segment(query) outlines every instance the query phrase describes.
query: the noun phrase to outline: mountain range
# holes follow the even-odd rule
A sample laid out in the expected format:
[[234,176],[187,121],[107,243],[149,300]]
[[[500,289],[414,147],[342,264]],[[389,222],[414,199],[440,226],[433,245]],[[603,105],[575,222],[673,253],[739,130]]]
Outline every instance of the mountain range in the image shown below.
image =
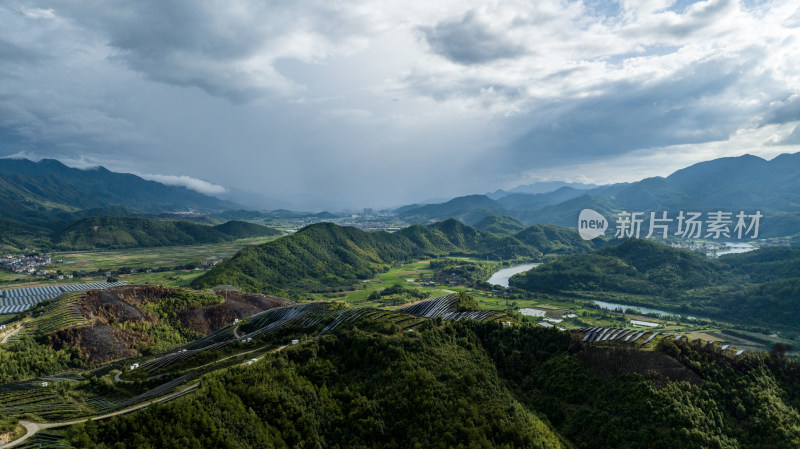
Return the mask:
[[69,167],[56,160],[46,159],[36,162],[25,159],[0,159],[0,207],[2,219],[26,223],[42,224],[55,221],[67,221],[83,217],[75,215],[81,211],[122,207],[134,212],[147,213],[198,211],[208,212],[242,208],[236,203],[205,195],[181,186],[169,186],[131,174],[112,172],[102,167],[97,167],[83,170]]
[[493,199],[499,199],[508,195],[516,193],[534,194],[547,193],[557,190],[563,187],[568,187],[579,190],[586,190],[598,187],[597,184],[576,183],[561,181],[544,181],[525,185],[521,185],[507,190],[499,189],[485,195]]
[[576,231],[552,225],[534,225],[513,234],[501,235],[478,230],[453,219],[426,226],[414,225],[393,233],[383,232],[366,232],[353,227],[345,227],[330,223],[319,223],[307,226],[296,233],[264,244],[247,247],[228,260],[218,265],[194,281],[192,287],[201,289],[222,285],[237,285],[247,290],[275,294],[295,294],[305,292],[333,291],[353,285],[389,268],[391,264],[431,257],[452,256],[470,256],[493,259],[542,260],[546,255],[588,252],[604,243],[600,241],[587,242],[581,239]]
[[621,183],[583,189],[566,186],[547,193],[513,193],[493,199],[486,195],[472,195],[455,198],[443,203],[397,209],[398,216],[410,223],[424,223],[454,217],[472,225],[491,215],[508,215],[526,225],[545,223],[575,227],[579,212],[586,207],[608,216],[621,211],[692,211],[705,212],[720,210],[735,213],[741,210],[751,213],[757,210],[765,214],[763,237],[793,235],[800,232],[800,153],[780,155],[770,161],[751,155],[722,158],[696,164],[677,171],[666,177],[654,177],[631,183]]

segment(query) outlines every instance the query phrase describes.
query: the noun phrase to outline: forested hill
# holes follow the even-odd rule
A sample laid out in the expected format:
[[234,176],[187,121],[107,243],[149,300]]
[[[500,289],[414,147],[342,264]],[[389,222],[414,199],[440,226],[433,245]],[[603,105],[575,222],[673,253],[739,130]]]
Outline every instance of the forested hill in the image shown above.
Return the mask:
[[543,264],[536,268],[511,278],[510,285],[530,291],[551,294],[577,295],[595,299],[614,297],[620,302],[663,307],[677,312],[694,314],[775,329],[779,328],[796,330],[800,322],[800,272],[796,269],[800,263],[800,248],[765,248],[743,254],[724,256],[718,259],[710,259],[701,254],[646,240],[632,239],[585,254],[569,255]]
[[52,234],[52,247],[63,250],[77,250],[101,248],[105,249],[164,246],[216,243],[251,237],[281,235],[280,231],[256,224],[238,221],[231,221],[215,226],[211,226],[184,221],[153,220],[145,218],[100,216],[82,219]]
[[484,218],[474,225],[476,229],[502,235],[511,235],[516,233],[525,229],[525,226],[517,220],[509,216],[499,215],[492,215]]
[[68,429],[70,442],[77,447],[154,448],[212,447],[217,448],[498,448],[663,449],[684,448],[795,449],[800,446],[800,365],[778,354],[747,354],[735,357],[715,345],[665,339],[647,351],[621,345],[586,345],[569,333],[528,324],[506,327],[497,322],[464,321],[436,324],[433,320],[407,332],[364,322],[345,323],[336,331],[268,355],[248,366],[234,367],[203,376],[198,391],[170,402],[106,420],[76,425]]
[[120,206],[139,212],[184,211],[188,209],[214,211],[240,208],[235,203],[208,196],[181,186],[169,186],[153,181],[149,181],[132,174],[112,172],[102,167],[98,167],[84,170],[68,167],[56,160],[46,159],[36,162],[25,159],[0,159],[0,209],[3,213],[3,218],[27,224],[40,224],[48,222],[74,219],[73,213],[80,210]]
[[512,285],[529,290],[545,292],[561,292],[575,290],[611,291],[638,294],[662,294],[668,289],[684,289],[709,285],[719,278],[724,266],[718,262],[701,254],[642,239],[629,239],[612,246],[605,247],[588,254],[570,255],[551,261],[525,273],[512,278]]
[[359,280],[369,278],[398,262],[437,256],[466,255],[505,260],[515,259],[538,260],[547,254],[585,252],[602,243],[582,241],[576,231],[554,226],[534,226],[511,236],[500,236],[480,231],[452,219],[426,226],[411,226],[395,233],[379,232],[369,233],[350,227],[343,227],[328,223],[310,225],[296,233],[262,245],[245,248],[231,259],[215,267],[192,283],[195,288],[206,288],[221,284],[237,285],[254,291],[285,294],[306,291],[322,291],[352,285]]

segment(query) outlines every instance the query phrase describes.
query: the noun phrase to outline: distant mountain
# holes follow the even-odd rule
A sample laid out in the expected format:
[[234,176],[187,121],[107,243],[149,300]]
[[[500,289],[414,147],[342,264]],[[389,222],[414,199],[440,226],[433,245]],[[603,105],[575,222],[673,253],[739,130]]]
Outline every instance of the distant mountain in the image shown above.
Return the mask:
[[536,210],[551,205],[557,204],[586,194],[586,191],[575,189],[571,187],[562,187],[554,191],[546,193],[533,194],[519,193],[514,193],[497,200],[500,205],[507,209],[514,210]]
[[553,192],[562,188],[567,187],[578,190],[590,190],[599,186],[595,184],[576,183],[560,181],[546,181],[544,182],[536,182],[531,184],[518,186],[509,190],[512,193],[523,193],[536,194]]
[[567,186],[548,193],[513,193],[494,199],[484,196],[469,196],[456,198],[444,203],[405,209],[399,217],[412,223],[441,220],[452,217],[459,218],[471,225],[490,215],[507,215],[525,224],[546,223],[575,227],[578,213],[586,207],[611,216],[621,211],[638,212],[665,211],[674,217],[680,210],[706,213],[719,210],[736,214],[740,209],[751,213],[759,209],[766,216],[759,237],[789,236],[800,233],[800,153],[781,155],[770,161],[751,155],[725,158],[699,163],[677,171],[666,178],[654,177],[635,182],[601,186],[588,190],[582,190]]
[[484,195],[470,195],[453,199],[444,203],[425,205],[408,210],[404,210],[399,213],[400,218],[410,223],[424,223],[449,218],[453,218],[469,224],[473,224],[490,215],[504,215],[509,212],[500,204]]
[[450,219],[427,226],[414,225],[394,233],[380,232],[365,232],[352,227],[343,227],[330,223],[320,223],[308,226],[295,233],[267,243],[246,248],[194,281],[192,285],[196,288],[207,288],[222,284],[237,285],[247,290],[262,292],[295,294],[312,291],[331,291],[351,287],[360,280],[371,278],[394,263],[431,257],[452,256],[474,256],[484,258],[509,260],[517,258],[528,260],[542,258],[544,254],[586,252],[603,243],[582,241],[576,231],[554,226],[536,226],[511,236],[501,236],[477,230],[454,219]]
[[54,233],[52,237],[52,247],[63,250],[110,249],[168,246],[216,243],[251,237],[282,235],[281,231],[256,224],[238,221],[231,221],[215,226],[211,226],[185,221],[165,221],[134,217],[119,217],[99,216],[80,220]]
[[595,184],[573,183],[561,181],[549,181],[545,182],[538,182],[531,184],[518,186],[508,190],[499,189],[493,192],[485,194],[486,196],[492,199],[497,200],[512,194],[518,193],[531,194],[540,194],[549,193],[560,189],[566,187],[577,190],[590,190],[599,186]]
[[215,196],[221,199],[233,202],[254,210],[262,210],[289,209],[295,206],[290,202],[270,197],[259,193],[237,188],[228,188],[226,192]]
[[0,208],[3,218],[28,223],[39,223],[74,219],[73,213],[88,209],[120,207],[138,212],[153,213],[194,210],[211,211],[242,208],[232,202],[208,196],[180,186],[169,186],[153,181],[148,181],[132,174],[116,173],[101,167],[83,170],[68,167],[56,160],[46,159],[36,162],[25,159],[0,159]]

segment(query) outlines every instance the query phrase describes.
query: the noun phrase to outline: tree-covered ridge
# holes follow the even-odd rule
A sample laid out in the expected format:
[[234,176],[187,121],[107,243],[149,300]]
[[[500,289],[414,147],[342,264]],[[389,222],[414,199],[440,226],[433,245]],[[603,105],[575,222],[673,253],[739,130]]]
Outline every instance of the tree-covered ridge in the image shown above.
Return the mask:
[[395,263],[431,257],[450,256],[473,256],[491,259],[511,259],[538,260],[546,252],[580,252],[590,250],[591,244],[584,243],[575,231],[557,227],[535,226],[516,234],[529,243],[512,236],[503,237],[479,231],[456,220],[452,219],[426,226],[417,225],[405,228],[395,233],[379,232],[369,233],[350,227],[343,227],[329,223],[320,223],[306,227],[296,233],[268,243],[243,249],[230,260],[215,267],[192,284],[196,288],[206,288],[224,284],[236,285],[250,290],[274,294],[289,294],[306,291],[320,291],[352,285],[359,280],[370,278]]
[[4,159],[0,160],[0,210],[4,211],[2,217],[26,224],[41,224],[74,219],[71,213],[81,210],[121,206],[135,211],[153,213],[164,211],[184,210],[188,208],[210,211],[236,208],[236,204],[199,193],[184,187],[166,185],[130,174],[112,172],[102,167],[83,170],[69,167],[56,160],[46,159],[36,162],[25,159]]
[[[546,416],[555,429],[580,448],[791,448],[800,446],[800,389],[800,364],[776,354],[759,353],[736,357],[724,354],[717,345],[696,340],[691,342],[662,339],[653,351],[619,348],[613,345],[603,348],[584,346],[564,333],[552,330],[505,328],[493,323],[480,324],[468,323],[476,331],[484,348],[491,356],[501,377],[507,381],[515,395],[522,403]],[[659,370],[664,360],[683,368],[686,376],[680,378]]]
[[496,215],[492,215],[482,219],[474,225],[475,228],[482,231],[494,233],[500,235],[512,235],[525,229],[525,225],[512,217],[505,215],[500,216]]
[[639,294],[662,294],[669,289],[683,289],[710,285],[720,277],[723,267],[720,263],[701,254],[668,246],[648,240],[630,239],[616,245],[605,247],[588,254],[568,255],[541,265],[536,268],[512,278],[511,284],[519,288],[547,292],[556,292],[574,290],[605,290]]
[[77,221],[55,232],[52,237],[53,247],[64,250],[71,250],[101,248],[108,249],[187,245],[225,242],[241,238],[280,235],[280,231],[256,224],[238,221],[231,221],[215,226],[204,225],[186,221],[155,220],[146,218],[128,217],[96,216]]
[[[76,447],[155,448],[342,447],[509,448],[569,447],[598,449],[611,448],[796,448],[800,443],[800,365],[777,354],[730,357],[714,345],[664,340],[650,351],[608,346],[603,348],[583,346],[576,335],[528,324],[505,326],[498,322],[439,322],[431,321],[407,332],[378,328],[369,331],[362,321],[343,327],[333,333],[289,347],[251,365],[230,368],[203,376],[199,391],[170,403],[151,406],[136,413],[72,427],[69,438]],[[657,370],[663,359],[687,372],[684,380]],[[625,362],[630,358],[646,360],[641,366]]]
[[765,248],[743,254],[724,256],[716,260],[695,252],[671,247],[648,240],[632,239],[585,254],[569,255],[543,264],[536,268],[513,277],[509,282],[513,286],[534,292],[565,294],[576,293],[588,297],[601,293],[620,294],[620,301],[666,307],[682,313],[695,313],[703,316],[720,318],[729,321],[773,328],[796,329],[800,322],[800,309],[797,302],[800,297],[800,273],[797,269],[800,258],[800,248]]

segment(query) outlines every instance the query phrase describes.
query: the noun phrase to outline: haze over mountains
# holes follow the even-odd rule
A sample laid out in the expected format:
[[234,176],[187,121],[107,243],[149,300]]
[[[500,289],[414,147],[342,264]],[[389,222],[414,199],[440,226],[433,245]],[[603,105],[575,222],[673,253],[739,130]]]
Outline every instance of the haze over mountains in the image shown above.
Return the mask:
[[487,216],[496,215],[510,216],[524,224],[545,223],[574,227],[579,211],[588,207],[605,214],[621,211],[668,211],[691,210],[702,212],[720,210],[733,212],[758,210],[768,215],[773,224],[772,229],[765,229],[765,235],[786,235],[800,233],[800,153],[781,155],[770,161],[751,155],[718,159],[697,164],[677,171],[666,178],[654,177],[631,183],[621,183],[581,190],[568,186],[546,193],[512,193],[493,199],[486,195],[472,195],[455,198],[445,203],[398,209],[399,216],[410,223],[419,223],[453,217],[470,224],[475,224]]
[[[484,195],[467,195],[436,204],[407,205],[393,211],[407,223],[426,223],[453,218],[474,226],[486,217],[503,216],[512,218],[522,225],[549,224],[574,227],[577,214],[586,207],[608,216],[621,211],[669,211],[692,210],[702,212],[720,210],[733,212],[758,210],[766,215],[763,237],[800,234],[800,153],[781,155],[770,161],[750,155],[706,161],[677,171],[665,178],[655,177],[635,182],[599,186],[555,181],[520,186],[508,191],[500,190]],[[170,186],[129,174],[112,172],[102,167],[84,170],[69,167],[56,160],[46,159],[36,162],[23,159],[0,159],[0,204],[4,226],[24,224],[52,227],[49,223],[64,223],[91,216],[194,211],[208,213],[247,208],[236,202],[241,194],[241,203],[269,205],[269,195],[250,195],[236,191],[228,191],[229,200],[220,199],[179,186]]]

